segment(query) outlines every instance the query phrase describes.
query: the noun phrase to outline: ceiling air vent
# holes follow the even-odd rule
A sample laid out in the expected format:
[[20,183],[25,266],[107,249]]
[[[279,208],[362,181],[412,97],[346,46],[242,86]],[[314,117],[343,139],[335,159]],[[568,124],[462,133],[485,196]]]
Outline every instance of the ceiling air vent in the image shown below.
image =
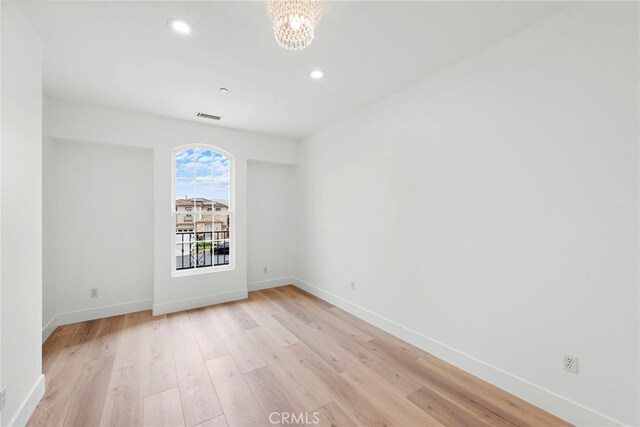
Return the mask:
[[199,112],[197,113],[197,117],[198,117],[215,120],[219,120],[222,118],[219,116],[217,116]]

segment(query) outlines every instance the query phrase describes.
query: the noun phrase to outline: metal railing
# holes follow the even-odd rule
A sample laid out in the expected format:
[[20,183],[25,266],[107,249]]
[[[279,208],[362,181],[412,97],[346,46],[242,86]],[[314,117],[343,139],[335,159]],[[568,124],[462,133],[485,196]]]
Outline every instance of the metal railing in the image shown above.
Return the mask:
[[230,245],[229,238],[229,230],[225,231],[191,232],[176,232],[176,270],[225,265],[229,264]]

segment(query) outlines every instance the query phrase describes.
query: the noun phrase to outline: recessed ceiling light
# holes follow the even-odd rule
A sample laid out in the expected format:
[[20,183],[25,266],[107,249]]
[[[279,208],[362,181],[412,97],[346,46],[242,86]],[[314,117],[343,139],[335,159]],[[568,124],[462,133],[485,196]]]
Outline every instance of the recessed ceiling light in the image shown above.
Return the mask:
[[175,33],[186,36],[191,34],[192,28],[190,24],[185,21],[181,19],[172,18],[167,21],[167,23],[169,26]]
[[324,75],[323,71],[318,69],[314,69],[309,74],[312,79],[317,80],[322,79]]
[[219,87],[219,92],[224,93],[228,93],[229,91],[229,89],[225,87],[221,87],[220,89]]

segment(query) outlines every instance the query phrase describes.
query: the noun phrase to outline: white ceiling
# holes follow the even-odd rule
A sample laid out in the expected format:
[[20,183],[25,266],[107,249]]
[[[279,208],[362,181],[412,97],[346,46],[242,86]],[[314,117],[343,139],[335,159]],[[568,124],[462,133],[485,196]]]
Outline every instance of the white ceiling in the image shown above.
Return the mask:
[[[564,6],[557,2],[328,2],[314,42],[309,48],[298,52],[286,51],[275,42],[264,2],[153,2],[96,1],[74,2],[22,2],[23,11],[43,39],[45,90],[52,97],[136,110],[177,118],[295,138],[301,138],[436,71],[550,15]],[[183,18],[193,25],[194,31],[191,37],[180,37],[170,31],[165,22],[172,17]],[[194,116],[199,111],[222,116],[222,122],[214,123]],[[311,81],[307,74],[315,66],[325,71],[323,81]],[[217,90],[222,86],[230,88],[230,93],[223,95]]]

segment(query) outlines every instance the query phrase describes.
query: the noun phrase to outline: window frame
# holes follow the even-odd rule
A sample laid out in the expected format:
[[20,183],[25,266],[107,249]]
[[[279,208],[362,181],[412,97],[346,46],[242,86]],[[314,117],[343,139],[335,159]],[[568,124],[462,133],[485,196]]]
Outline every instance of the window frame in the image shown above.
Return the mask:
[[[171,170],[172,172],[170,212],[171,224],[171,277],[173,278],[235,270],[236,242],[235,197],[235,156],[225,150],[213,145],[207,144],[187,144],[173,148],[171,155]],[[229,208],[227,212],[230,224],[229,233],[229,264],[223,265],[203,267],[198,267],[176,270],[176,237],[177,229],[176,220],[178,213],[176,209],[176,154],[187,149],[199,149],[212,151],[229,158],[229,197],[228,204]],[[210,213],[213,219],[215,216],[215,209]],[[214,195],[212,202],[212,208],[216,201]],[[196,233],[194,221],[194,233]]]

